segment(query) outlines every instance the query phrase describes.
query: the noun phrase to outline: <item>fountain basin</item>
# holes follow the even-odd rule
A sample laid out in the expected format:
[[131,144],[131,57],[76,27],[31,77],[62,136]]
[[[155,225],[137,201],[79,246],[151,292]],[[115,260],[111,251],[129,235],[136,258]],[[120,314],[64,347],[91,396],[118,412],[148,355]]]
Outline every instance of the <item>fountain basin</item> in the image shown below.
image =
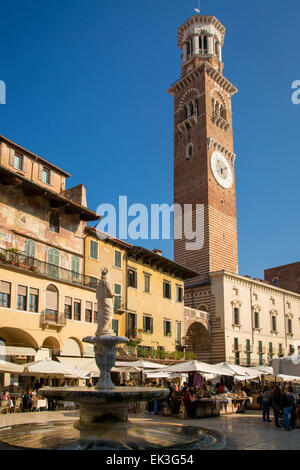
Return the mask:
[[164,389],[140,387],[116,387],[112,389],[104,390],[99,390],[94,387],[60,387],[56,388],[44,388],[39,390],[39,393],[48,399],[77,402],[79,403],[80,411],[80,419],[76,426],[80,427],[82,425],[107,422],[114,423],[125,423],[128,419],[128,403],[134,401],[144,401],[159,400],[165,398],[170,394],[169,389]]
[[77,430],[73,421],[51,421],[47,423],[22,424],[10,426],[0,429],[0,450],[27,449],[36,450],[40,449],[53,450],[129,450],[134,451],[149,450],[162,451],[180,450],[184,451],[201,450],[223,450],[226,445],[225,437],[217,431],[200,428],[192,426],[163,424],[154,422],[146,423],[129,423],[121,426],[115,425],[103,426],[101,430],[93,432],[90,426],[88,431]]

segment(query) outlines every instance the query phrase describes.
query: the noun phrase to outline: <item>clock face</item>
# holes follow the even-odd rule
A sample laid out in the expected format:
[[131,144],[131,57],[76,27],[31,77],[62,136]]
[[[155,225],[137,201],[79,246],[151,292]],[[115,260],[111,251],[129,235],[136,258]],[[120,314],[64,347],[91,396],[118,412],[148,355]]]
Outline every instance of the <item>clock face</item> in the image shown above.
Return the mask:
[[218,151],[214,151],[211,157],[211,169],[214,176],[216,180],[223,188],[228,189],[232,187],[233,181],[233,175],[231,167],[225,156]]

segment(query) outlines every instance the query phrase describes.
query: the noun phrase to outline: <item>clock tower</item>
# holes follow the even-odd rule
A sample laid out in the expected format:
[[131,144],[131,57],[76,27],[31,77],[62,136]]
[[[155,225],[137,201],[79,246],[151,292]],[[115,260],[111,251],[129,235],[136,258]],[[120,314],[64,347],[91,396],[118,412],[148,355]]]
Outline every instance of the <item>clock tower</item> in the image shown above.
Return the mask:
[[199,280],[207,281],[210,272],[225,270],[238,273],[237,224],[236,216],[235,159],[233,143],[231,98],[238,90],[223,76],[222,48],[224,43],[225,28],[214,16],[194,15],[178,29],[178,46],[182,51],[181,77],[168,91],[174,98],[174,204],[180,205],[184,215],[184,205],[189,205],[191,212],[193,230],[202,231],[202,241],[194,246],[189,238],[184,236],[185,229],[182,225],[182,237],[174,240],[174,258],[176,262],[199,272]]

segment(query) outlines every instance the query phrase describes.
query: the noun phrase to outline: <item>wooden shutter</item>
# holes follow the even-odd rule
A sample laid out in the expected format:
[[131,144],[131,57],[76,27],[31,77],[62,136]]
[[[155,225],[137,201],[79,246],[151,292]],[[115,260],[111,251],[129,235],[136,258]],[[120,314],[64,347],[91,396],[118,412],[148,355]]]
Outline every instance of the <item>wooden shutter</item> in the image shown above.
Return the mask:
[[26,296],[27,294],[27,288],[28,287],[19,285],[17,291],[18,295]]
[[10,294],[11,290],[11,284],[9,282],[1,281],[1,293],[6,294]]
[[38,179],[41,181],[43,181],[43,165],[41,164],[39,164]]
[[166,322],[164,319],[164,336],[168,335],[167,334],[166,329]]
[[10,147],[9,160],[9,165],[13,167],[15,166],[15,150],[11,148]]
[[35,257],[35,244],[33,240],[27,240],[25,243],[25,252],[26,256]]
[[49,182],[52,187],[54,184],[54,173],[51,169],[50,171],[50,180]]
[[48,254],[48,262],[49,264],[53,264],[57,266],[59,266],[59,252],[54,248],[50,248]]
[[23,172],[27,172],[28,157],[24,155],[22,157],[22,170]]
[[46,309],[51,310],[57,311],[58,309],[58,292],[53,290],[55,289],[49,290],[49,287],[46,291]]
[[34,288],[30,288],[30,294],[38,296],[39,290]]
[[77,256],[73,256],[72,259],[72,266],[71,268],[72,272],[77,273],[79,273],[79,258]]

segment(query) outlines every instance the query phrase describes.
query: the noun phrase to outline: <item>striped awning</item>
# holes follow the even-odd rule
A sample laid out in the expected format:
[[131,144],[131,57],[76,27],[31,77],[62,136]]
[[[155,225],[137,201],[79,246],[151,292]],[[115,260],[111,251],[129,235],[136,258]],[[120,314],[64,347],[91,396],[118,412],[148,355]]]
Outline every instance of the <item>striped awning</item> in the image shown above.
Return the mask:
[[37,352],[34,348],[27,347],[11,346],[6,346],[1,348],[1,355],[12,356],[35,356]]

